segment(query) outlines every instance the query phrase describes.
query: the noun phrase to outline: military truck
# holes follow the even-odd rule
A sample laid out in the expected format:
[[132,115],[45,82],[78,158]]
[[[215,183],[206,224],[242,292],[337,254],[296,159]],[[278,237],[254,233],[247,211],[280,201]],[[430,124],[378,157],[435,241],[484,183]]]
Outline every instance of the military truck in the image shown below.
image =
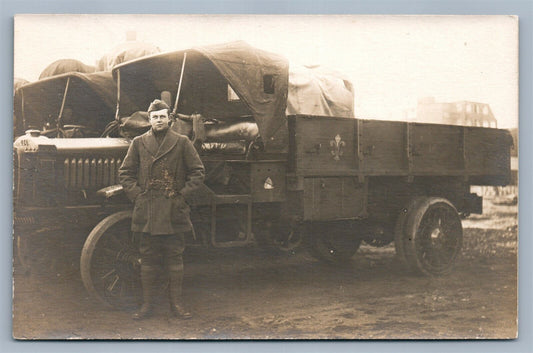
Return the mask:
[[[353,116],[353,103],[327,93],[339,92],[342,97],[353,95],[352,83],[335,73],[328,73],[330,92],[312,88],[314,74],[307,72],[307,79],[291,85],[288,62],[280,56],[253,48],[245,43],[236,42],[150,56],[116,66],[112,73],[117,86],[116,119],[106,129],[108,136],[99,138],[44,138],[34,131],[16,141],[15,224],[26,224],[27,230],[45,220],[64,213],[69,219],[79,219],[81,214],[99,214],[100,219],[89,234],[78,234],[84,241],[80,259],[81,276],[88,291],[108,305],[121,306],[137,303],[139,299],[139,257],[136,240],[130,229],[132,205],[122,196],[116,174],[131,140],[119,135],[149,128],[144,110],[155,97],[165,99],[173,108],[174,123],[171,128],[191,138],[206,167],[206,182],[190,202],[194,230],[188,237],[189,246],[232,247],[267,246],[289,251],[304,244],[317,259],[334,264],[349,261],[363,242],[375,246],[384,246],[393,242],[399,257],[413,273],[435,276],[449,274],[461,251],[463,236],[461,218],[482,211],[482,198],[470,192],[471,185],[506,185],[510,179],[510,149],[512,142],[508,131],[490,128],[358,119]],[[24,254],[35,235],[30,231],[19,229],[15,234],[19,253]]]

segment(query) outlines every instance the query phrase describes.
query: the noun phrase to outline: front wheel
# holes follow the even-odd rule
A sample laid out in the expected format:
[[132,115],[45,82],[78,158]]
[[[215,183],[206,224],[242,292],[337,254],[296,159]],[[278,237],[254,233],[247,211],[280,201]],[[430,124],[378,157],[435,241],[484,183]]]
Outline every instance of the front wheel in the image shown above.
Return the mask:
[[83,247],[80,263],[81,275],[84,285],[88,292],[109,306],[121,308],[135,306],[139,304],[141,296],[140,275],[140,256],[138,250],[138,240],[131,231],[131,211],[122,211],[113,214],[102,220],[90,233]]
[[452,271],[457,258],[460,254],[462,246],[463,232],[460,218],[454,206],[446,199],[434,197],[422,197],[413,200],[399,217],[397,225],[395,238],[398,255],[404,259],[412,270],[417,273],[433,276],[445,275]]

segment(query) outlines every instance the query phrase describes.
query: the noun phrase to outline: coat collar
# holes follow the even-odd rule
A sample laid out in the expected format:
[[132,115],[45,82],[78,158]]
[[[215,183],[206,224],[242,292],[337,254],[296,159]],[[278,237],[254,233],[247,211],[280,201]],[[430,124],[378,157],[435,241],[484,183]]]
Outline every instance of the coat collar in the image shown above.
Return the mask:
[[149,131],[142,136],[142,141],[145,147],[154,158],[157,159],[161,157],[170,151],[174,147],[178,140],[179,135],[174,132],[170,129],[167,132],[160,146],[157,141],[151,128]]

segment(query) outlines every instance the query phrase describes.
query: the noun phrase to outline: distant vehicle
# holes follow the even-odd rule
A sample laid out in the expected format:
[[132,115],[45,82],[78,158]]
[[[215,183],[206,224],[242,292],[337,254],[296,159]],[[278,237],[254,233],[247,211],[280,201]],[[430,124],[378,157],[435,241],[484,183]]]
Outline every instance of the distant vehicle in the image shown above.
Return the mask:
[[92,73],[96,71],[96,68],[93,66],[87,65],[78,60],[74,59],[61,59],[53,62],[46,67],[40,74],[39,79],[40,80],[51,77],[69,73]]
[[31,129],[40,131],[41,135],[49,137],[98,137],[103,133],[106,126],[115,117],[117,88],[110,72],[84,73],[73,72],[49,77],[23,85],[15,91],[14,109],[15,113],[15,137],[24,135],[25,131]]
[[[287,61],[282,57],[237,42],[151,56],[116,66],[113,71],[117,86],[118,107],[116,129],[124,128],[123,119],[145,109],[153,99],[161,97],[172,104],[175,120],[172,128],[189,136],[194,142],[206,167],[207,174],[205,185],[190,204],[195,231],[188,240],[190,246],[230,247],[267,246],[289,251],[305,243],[315,258],[331,263],[347,262],[363,241],[374,246],[384,246],[394,241],[397,253],[414,272],[435,276],[450,273],[461,250],[463,235],[460,217],[482,212],[482,198],[470,192],[470,185],[506,185],[510,177],[510,136],[508,131],[488,128],[356,119],[352,117],[320,116],[305,114],[286,115],[289,86]],[[137,302],[139,293],[139,254],[130,230],[131,206],[121,198],[116,173],[130,142],[124,138],[78,139],[46,139],[36,136],[25,136],[15,142],[17,160],[15,221],[35,217],[37,211],[46,218],[60,212],[75,215],[84,210],[106,214],[86,238],[80,261],[82,279],[88,291],[109,305],[120,306]],[[31,244],[32,231],[16,231],[22,255],[29,250],[23,244]]]

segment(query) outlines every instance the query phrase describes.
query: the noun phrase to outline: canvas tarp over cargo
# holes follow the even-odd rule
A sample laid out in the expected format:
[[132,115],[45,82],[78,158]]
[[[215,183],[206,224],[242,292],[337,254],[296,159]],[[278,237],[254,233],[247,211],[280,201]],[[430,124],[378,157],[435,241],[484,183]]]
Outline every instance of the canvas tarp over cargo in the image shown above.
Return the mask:
[[327,116],[337,117],[354,118],[354,95],[353,86],[346,76],[338,72],[320,66],[311,67],[295,65],[291,65],[289,71],[289,88],[286,115],[295,115],[300,114],[304,115]]
[[84,125],[101,132],[109,122],[113,120],[116,106],[116,85],[109,71],[89,74],[77,73],[69,73],[51,77],[27,84],[17,90],[15,94],[15,132],[17,136],[23,134],[25,130],[30,128],[42,130],[56,127],[62,104],[64,104],[64,113],[68,108],[72,114],[70,121],[65,121],[64,124],[73,124]]

